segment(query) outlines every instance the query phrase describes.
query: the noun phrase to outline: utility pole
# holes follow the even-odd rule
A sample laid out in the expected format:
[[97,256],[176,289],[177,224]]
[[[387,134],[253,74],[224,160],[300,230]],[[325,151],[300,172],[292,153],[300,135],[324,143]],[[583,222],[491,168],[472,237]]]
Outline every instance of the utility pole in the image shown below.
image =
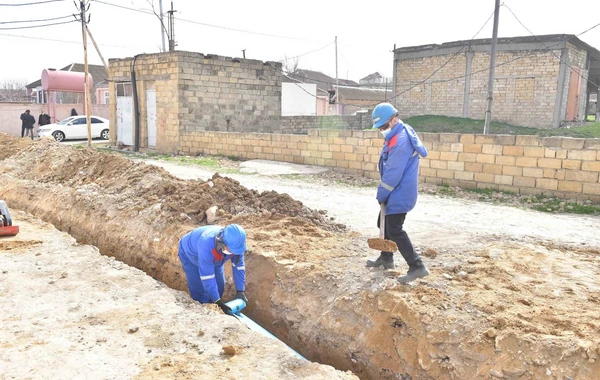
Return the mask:
[[86,5],[83,0],[80,0],[79,3],[80,16],[82,24],[83,47],[84,55],[84,67],[85,75],[84,73],[85,89],[85,106],[87,127],[88,135],[88,147],[91,147],[91,115],[90,92],[88,79],[89,77],[88,65],[87,50],[87,35],[86,28],[87,30],[86,11]]
[[335,61],[336,81],[336,95],[335,99],[336,109],[336,114],[339,115],[339,95],[340,95],[339,91],[339,87],[338,66],[338,53],[337,36],[335,36]]
[[483,134],[487,134],[489,131],[489,127],[491,122],[492,114],[493,91],[495,70],[496,52],[498,29],[499,18],[500,0],[495,0],[495,9],[494,16],[493,33],[491,50],[490,61],[489,79],[488,86],[488,92],[485,118]]
[[243,55],[244,60],[246,57],[245,53],[246,49],[242,49]]
[[173,8],[173,3],[171,0],[171,10],[167,12],[169,16],[169,50],[170,52],[175,50],[175,45],[176,47],[174,36],[174,13],[176,12]]
[[165,52],[165,30],[163,20],[163,9],[162,0],[159,0],[160,23],[161,31],[162,48],[162,52]]

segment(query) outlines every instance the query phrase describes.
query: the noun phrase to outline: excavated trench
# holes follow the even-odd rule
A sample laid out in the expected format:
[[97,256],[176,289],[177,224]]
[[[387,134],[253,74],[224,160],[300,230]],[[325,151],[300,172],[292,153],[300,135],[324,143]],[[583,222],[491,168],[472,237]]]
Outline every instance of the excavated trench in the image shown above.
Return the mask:
[[339,225],[329,222],[324,212],[312,211],[283,193],[250,191],[235,181],[215,175],[211,181],[186,181],[175,178],[162,169],[118,156],[86,149],[73,149],[45,139],[35,143],[0,135],[0,199],[6,200],[10,207],[27,211],[75,237],[79,243],[96,245],[103,254],[140,269],[174,289],[186,290],[186,281],[176,252],[179,236],[199,225],[206,224],[205,209],[218,205],[218,224],[239,223],[248,230],[247,274],[247,292],[250,301],[245,313],[308,359],[352,371],[362,379],[444,379],[483,376],[536,378],[547,374],[551,363],[567,377],[591,379],[600,373],[598,340],[576,345],[566,338],[556,337],[550,343],[506,329],[506,322],[477,310],[467,313],[451,306],[455,300],[442,286],[403,287],[382,276],[364,280],[364,269],[355,271],[347,261],[362,261],[355,248],[356,240]]

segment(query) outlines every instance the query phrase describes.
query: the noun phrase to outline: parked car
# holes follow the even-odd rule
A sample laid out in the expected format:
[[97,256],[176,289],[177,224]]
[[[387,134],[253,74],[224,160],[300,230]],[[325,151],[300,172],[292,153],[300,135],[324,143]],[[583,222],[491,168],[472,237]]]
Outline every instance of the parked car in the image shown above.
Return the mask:
[[[80,115],[78,116],[71,116],[57,123],[44,125],[38,129],[38,136],[40,137],[53,136],[57,142],[69,139],[86,139],[88,136],[86,115]],[[92,138],[101,138],[107,140],[109,139],[109,121],[104,118],[96,116],[91,116],[91,134]]]

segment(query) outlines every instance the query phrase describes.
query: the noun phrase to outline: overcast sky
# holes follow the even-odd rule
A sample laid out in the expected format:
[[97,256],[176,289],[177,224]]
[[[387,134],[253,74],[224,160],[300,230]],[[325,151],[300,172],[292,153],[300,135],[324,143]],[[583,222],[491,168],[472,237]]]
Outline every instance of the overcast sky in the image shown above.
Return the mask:
[[[175,39],[180,50],[242,58],[242,49],[246,49],[246,58],[274,61],[301,55],[298,67],[319,71],[335,77],[335,56],[334,37],[338,36],[338,76],[356,81],[376,71],[391,77],[392,73],[393,46],[402,47],[471,39],[493,12],[494,0],[394,0],[363,1],[309,0],[300,1],[242,0],[217,1],[195,0],[175,0]],[[0,79],[21,78],[29,82],[39,79],[43,68],[61,68],[73,62],[83,63],[81,24],[73,23],[37,28],[8,30],[4,29],[36,25],[40,23],[11,23],[15,21],[47,19],[67,16],[77,12],[72,0],[25,6],[4,6],[4,4],[21,4],[44,0],[0,0],[0,66]],[[93,0],[90,4],[91,21],[89,26],[105,59],[129,57],[139,53],[159,52],[161,46],[160,23],[155,15],[123,9],[105,4],[110,3],[140,10],[151,10],[149,3],[144,0]],[[535,35],[551,34],[578,34],[600,22],[599,0],[508,0],[504,2]],[[499,37],[530,36],[506,7],[501,7]],[[600,26],[579,38],[600,50]],[[476,38],[491,38],[493,23],[491,19]],[[102,64],[90,41],[88,53],[90,63]],[[163,0],[164,13],[170,6],[171,1]],[[71,20],[66,18],[41,23],[62,22]],[[158,14],[159,0],[153,0]]]

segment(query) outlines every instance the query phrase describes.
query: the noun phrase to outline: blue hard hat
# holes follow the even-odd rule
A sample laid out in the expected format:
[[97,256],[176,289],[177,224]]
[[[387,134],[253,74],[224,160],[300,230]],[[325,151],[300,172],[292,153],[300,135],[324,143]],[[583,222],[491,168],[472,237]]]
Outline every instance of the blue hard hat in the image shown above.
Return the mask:
[[238,255],[243,254],[246,250],[246,233],[244,229],[240,226],[236,224],[230,224],[223,229],[223,239],[230,252]]
[[373,129],[379,128],[389,121],[392,117],[398,113],[398,110],[394,106],[389,103],[380,103],[374,108],[372,113],[373,125]]

